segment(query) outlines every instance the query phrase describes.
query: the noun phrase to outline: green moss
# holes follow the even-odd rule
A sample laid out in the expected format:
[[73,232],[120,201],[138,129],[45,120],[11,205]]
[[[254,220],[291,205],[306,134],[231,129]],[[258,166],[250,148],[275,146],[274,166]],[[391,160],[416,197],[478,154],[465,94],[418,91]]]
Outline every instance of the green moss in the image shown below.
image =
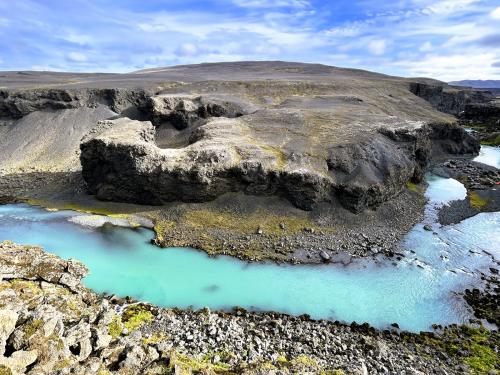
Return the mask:
[[465,325],[453,330],[445,332],[444,336],[437,336],[430,334],[422,334],[417,337],[426,345],[442,350],[452,357],[456,357],[457,359],[470,366],[473,374],[486,374],[491,370],[500,367],[500,360],[497,353],[492,348],[498,340],[498,333],[489,331],[483,327],[478,328]]
[[121,335],[123,331],[123,325],[120,318],[121,317],[115,316],[112,320],[108,327],[108,332],[110,336],[114,339],[116,339],[121,336]]
[[11,288],[15,290],[18,293],[23,293],[27,292],[33,295],[37,295],[42,294],[42,292],[37,282],[24,280],[14,279],[15,280],[11,280],[10,285],[11,283]]
[[280,356],[276,359],[276,362],[280,363],[284,364],[282,363],[287,363],[288,361],[286,357],[282,355]]
[[156,238],[159,243],[163,242],[165,238],[165,233],[169,230],[174,228],[176,224],[172,221],[164,220],[157,219],[155,223],[154,228],[155,234],[156,232]]
[[51,341],[56,344],[56,348],[59,350],[62,350],[64,347],[64,343],[63,339],[55,334],[53,334],[48,337],[49,342],[50,341]]
[[488,203],[488,200],[481,197],[480,196],[477,192],[470,192],[469,194],[469,198],[470,204],[473,208],[481,211]]
[[416,192],[417,192],[417,185],[414,183],[410,181],[409,180],[406,184],[406,187],[410,190]]
[[158,343],[165,339],[165,336],[162,334],[155,334],[148,337],[142,339],[142,344],[146,346],[149,345]]
[[107,368],[103,367],[101,367],[98,371],[97,375],[111,375],[111,373]]
[[495,136],[497,137],[487,140],[480,141],[482,145],[495,146],[500,146],[500,135]]
[[196,373],[203,371],[211,371],[217,374],[225,374],[229,375],[231,367],[228,363],[221,362],[214,364],[211,363],[211,357],[210,355],[202,357],[202,360],[198,360],[176,352],[171,354],[170,363],[171,369],[177,366],[188,372],[185,373],[190,373],[189,371]]
[[313,359],[305,355],[300,355],[297,357],[290,361],[294,365],[300,365],[308,367],[315,367],[318,365],[316,360]]
[[63,360],[59,360],[54,366],[54,369],[59,370],[61,370],[70,366],[71,362],[67,359],[61,359]]
[[498,355],[489,344],[490,340],[491,332],[484,328],[485,327],[476,328],[468,326],[462,326],[462,332],[469,338],[467,345],[463,345],[469,354],[464,358],[464,362],[467,363],[476,374],[486,374],[491,370],[500,367],[500,359]]
[[25,324],[24,328],[23,326],[23,331],[27,337],[31,337],[33,335],[37,332],[39,328],[41,328],[43,324],[43,320],[38,319],[34,319]]
[[153,315],[146,306],[139,304],[137,305],[133,305],[126,308],[122,315],[122,321],[125,327],[130,332],[135,330],[139,328],[144,324],[153,320]]
[[471,355],[465,358],[464,362],[468,364],[477,374],[487,374],[490,370],[494,369],[496,365],[500,364],[497,353],[491,348],[487,346],[476,343],[472,343],[470,347]]

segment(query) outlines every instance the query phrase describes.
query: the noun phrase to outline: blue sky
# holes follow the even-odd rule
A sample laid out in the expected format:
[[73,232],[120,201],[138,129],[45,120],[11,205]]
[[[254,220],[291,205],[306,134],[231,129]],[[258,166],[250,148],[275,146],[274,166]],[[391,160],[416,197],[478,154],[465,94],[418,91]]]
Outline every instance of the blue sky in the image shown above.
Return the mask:
[[329,0],[217,0],[205,1],[183,0],[18,0],[12,1],[0,0],[0,70],[38,70],[124,72],[152,67],[191,63],[248,60],[278,60],[315,62],[344,67],[354,67],[405,76],[427,76],[448,81],[458,79],[500,79],[500,0]]

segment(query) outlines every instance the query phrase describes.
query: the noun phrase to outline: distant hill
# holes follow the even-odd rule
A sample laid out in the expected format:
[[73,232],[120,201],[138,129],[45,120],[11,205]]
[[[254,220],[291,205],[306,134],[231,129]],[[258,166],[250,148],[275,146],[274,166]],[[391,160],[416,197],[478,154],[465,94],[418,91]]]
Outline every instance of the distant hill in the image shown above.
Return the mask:
[[460,81],[453,81],[448,83],[451,85],[462,86],[476,88],[487,88],[492,89],[490,88],[500,89],[500,80],[462,80]]

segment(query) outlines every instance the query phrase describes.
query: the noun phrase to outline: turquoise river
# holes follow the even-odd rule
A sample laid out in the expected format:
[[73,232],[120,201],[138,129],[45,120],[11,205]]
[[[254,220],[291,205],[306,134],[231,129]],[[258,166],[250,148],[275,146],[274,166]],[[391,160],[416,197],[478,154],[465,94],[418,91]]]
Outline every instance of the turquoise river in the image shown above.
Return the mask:
[[[0,240],[11,240],[17,243],[39,245],[61,257],[78,259],[88,266],[90,273],[84,280],[85,285],[96,291],[132,297],[166,307],[227,309],[236,306],[257,310],[270,310],[293,314],[308,314],[312,317],[360,323],[367,322],[380,329],[396,321],[401,328],[412,331],[429,330],[432,323],[445,324],[466,322],[473,316],[459,293],[476,281],[478,270],[487,270],[492,264],[492,257],[500,258],[500,213],[483,213],[452,226],[441,227],[436,221],[436,208],[455,199],[463,199],[466,194],[465,187],[455,180],[428,176],[429,186],[426,193],[429,200],[424,221],[416,226],[405,238],[403,244],[407,256],[395,265],[390,262],[376,262],[368,259],[355,261],[348,265],[280,265],[272,263],[248,263],[224,256],[211,258],[201,251],[181,248],[159,249],[151,244],[152,231],[142,228],[129,228],[111,225],[93,226],[85,225],[84,214],[68,211],[51,212],[38,207],[22,204],[0,205]],[[483,157],[498,162],[498,148],[491,154],[482,153]],[[432,225],[433,231],[423,230],[424,224]]]

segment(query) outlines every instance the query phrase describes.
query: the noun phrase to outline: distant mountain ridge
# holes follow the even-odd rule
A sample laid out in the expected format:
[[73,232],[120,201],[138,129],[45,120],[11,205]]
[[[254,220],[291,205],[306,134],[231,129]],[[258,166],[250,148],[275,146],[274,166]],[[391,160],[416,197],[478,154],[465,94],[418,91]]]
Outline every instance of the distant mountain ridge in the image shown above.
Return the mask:
[[476,88],[491,88],[500,89],[500,80],[462,80],[460,81],[455,81],[449,82],[450,85],[461,86]]

